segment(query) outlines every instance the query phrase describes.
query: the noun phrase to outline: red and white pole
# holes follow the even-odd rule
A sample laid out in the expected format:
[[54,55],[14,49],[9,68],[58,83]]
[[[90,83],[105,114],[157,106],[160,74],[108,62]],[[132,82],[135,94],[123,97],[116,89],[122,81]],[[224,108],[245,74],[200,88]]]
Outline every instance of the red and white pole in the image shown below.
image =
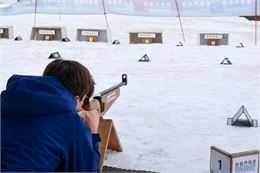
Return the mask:
[[108,29],[109,27],[109,26],[107,18],[105,5],[104,0],[102,0],[102,2],[103,10],[106,22],[106,25]]
[[178,5],[177,0],[175,0],[175,2],[178,14],[179,21],[182,33],[183,39],[184,43],[185,42],[185,38],[183,29],[181,19]]
[[257,27],[258,15],[257,6],[258,8],[257,0],[255,0],[255,45],[257,45]]

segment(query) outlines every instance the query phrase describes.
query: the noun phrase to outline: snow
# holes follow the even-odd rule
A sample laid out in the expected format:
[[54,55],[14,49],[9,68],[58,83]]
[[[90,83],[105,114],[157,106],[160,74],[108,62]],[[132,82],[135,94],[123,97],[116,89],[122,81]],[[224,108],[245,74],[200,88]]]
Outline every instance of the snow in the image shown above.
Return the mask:
[[[48,42],[29,40],[34,15],[19,15],[15,16],[0,16],[0,25],[14,25],[14,36],[20,35],[24,40],[20,42],[0,39],[0,89],[4,91],[7,80],[12,74],[35,75],[41,75],[45,67],[51,60],[47,59],[50,53],[58,51],[66,59],[77,60],[89,68],[96,82],[96,93],[121,82],[121,74],[126,73],[128,77],[128,85],[121,88],[121,95],[108,112],[105,117],[113,119],[123,147],[123,152],[108,151],[105,164],[124,168],[147,170],[160,172],[193,173],[209,173],[210,146],[217,146],[229,152],[238,152],[256,149],[260,150],[260,128],[243,128],[227,126],[227,118],[232,117],[241,105],[245,105],[252,118],[260,121],[260,40],[258,36],[258,46],[254,46],[254,23],[238,17],[187,17],[182,19],[186,41],[183,47],[175,47],[182,38],[178,18],[138,17],[112,15],[108,16],[109,25],[112,31],[113,40],[117,39],[122,43],[118,45],[113,45],[109,43],[92,43],[75,41],[77,28],[106,28],[104,16],[83,16],[37,15],[37,25],[61,25],[67,27],[67,33],[72,42],[64,43],[56,41]],[[163,44],[136,45],[128,43],[129,39],[128,32],[132,30],[163,30]],[[206,32],[229,33],[229,45],[216,47],[199,46],[199,33]],[[137,61],[145,54],[152,60],[148,63],[142,63]],[[229,58],[234,65],[219,65],[225,57]],[[246,48],[235,48],[241,41]]]
[[0,4],[12,4],[18,1],[16,0],[0,0]]
[[0,9],[2,6],[2,8],[11,6],[12,5],[18,1],[16,0],[0,0]]

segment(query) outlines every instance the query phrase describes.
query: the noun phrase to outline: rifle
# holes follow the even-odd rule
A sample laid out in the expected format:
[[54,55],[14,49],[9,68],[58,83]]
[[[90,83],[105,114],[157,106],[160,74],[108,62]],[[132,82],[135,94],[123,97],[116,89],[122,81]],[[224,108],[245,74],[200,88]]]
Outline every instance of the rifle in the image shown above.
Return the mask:
[[127,76],[126,74],[122,74],[122,82],[115,85],[101,92],[92,98],[92,99],[85,101],[84,100],[83,109],[88,111],[89,110],[97,109],[101,117],[102,116],[109,110],[109,109],[116,100],[120,95],[120,87],[124,85],[127,85]]

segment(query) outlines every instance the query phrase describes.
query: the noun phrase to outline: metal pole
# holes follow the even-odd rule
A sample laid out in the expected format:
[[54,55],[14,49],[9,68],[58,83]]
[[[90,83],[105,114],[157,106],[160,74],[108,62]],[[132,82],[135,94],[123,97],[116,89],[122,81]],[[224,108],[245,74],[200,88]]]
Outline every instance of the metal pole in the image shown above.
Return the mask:
[[108,29],[109,27],[109,26],[107,18],[105,5],[104,0],[102,0],[102,2],[103,10],[106,22],[106,25]]
[[179,9],[178,6],[177,0],[175,0],[175,2],[178,14],[179,21],[181,29],[184,42],[185,42],[185,38],[183,29],[181,20],[180,15]]
[[36,26],[36,19],[37,15],[36,17],[37,13],[37,0],[35,0],[35,6],[34,19],[34,26]]

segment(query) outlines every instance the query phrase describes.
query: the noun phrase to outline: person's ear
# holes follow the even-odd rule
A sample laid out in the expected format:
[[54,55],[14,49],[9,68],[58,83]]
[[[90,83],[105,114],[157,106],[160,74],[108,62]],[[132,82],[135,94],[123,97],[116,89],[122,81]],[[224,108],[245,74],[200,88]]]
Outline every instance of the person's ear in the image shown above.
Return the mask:
[[82,109],[82,104],[83,104],[80,99],[80,96],[75,96],[76,102],[77,102],[76,105],[76,109],[77,111],[81,111]]

